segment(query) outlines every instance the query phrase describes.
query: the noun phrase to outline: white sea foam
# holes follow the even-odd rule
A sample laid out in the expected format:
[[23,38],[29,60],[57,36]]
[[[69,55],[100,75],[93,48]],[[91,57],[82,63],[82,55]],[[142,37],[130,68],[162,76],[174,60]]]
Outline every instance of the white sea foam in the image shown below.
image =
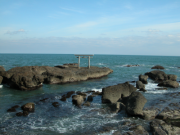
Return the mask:
[[167,93],[169,91],[165,90],[158,90],[155,88],[162,88],[158,86],[157,87],[157,83],[147,82],[149,83],[145,85],[145,89],[148,91],[145,93],[159,94]]
[[102,92],[102,89],[98,89],[94,88],[92,90],[96,91],[97,93],[97,91]]
[[0,88],[4,87],[2,86],[4,85],[0,85]]

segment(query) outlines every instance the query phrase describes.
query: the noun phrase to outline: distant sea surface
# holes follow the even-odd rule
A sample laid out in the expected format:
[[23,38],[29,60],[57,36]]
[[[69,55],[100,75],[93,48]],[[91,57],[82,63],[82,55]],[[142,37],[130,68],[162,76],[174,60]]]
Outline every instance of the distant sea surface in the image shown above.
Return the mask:
[[[51,134],[55,135],[64,134],[70,135],[77,134],[77,135],[84,134],[113,134],[113,132],[118,131],[124,133],[128,131],[128,127],[122,127],[122,122],[127,121],[137,123],[146,127],[147,122],[141,119],[129,117],[123,112],[116,114],[112,114],[106,110],[107,106],[101,103],[101,96],[95,97],[90,107],[83,107],[80,109],[72,105],[72,98],[69,98],[65,103],[59,100],[64,93],[70,91],[80,91],[85,92],[90,90],[101,91],[103,87],[114,85],[125,82],[138,81],[138,76],[141,74],[152,71],[151,66],[160,65],[165,68],[164,72],[167,74],[174,74],[178,76],[176,81],[180,81],[180,57],[178,56],[146,56],[124,55],[94,55],[91,61],[91,66],[107,67],[113,70],[114,72],[100,79],[94,79],[86,81],[64,84],[63,85],[55,84],[51,85],[47,84],[43,84],[43,87],[32,91],[21,91],[12,89],[4,85],[0,89],[0,134],[25,135],[47,135]],[[15,67],[30,66],[52,66],[61,65],[67,63],[77,63],[78,59],[72,54],[0,54],[0,65],[2,66],[7,70]],[[147,100],[145,107],[149,107],[160,99],[168,99],[166,95],[169,93],[180,92],[180,88],[164,90],[154,90],[159,87],[152,80],[148,79],[148,83],[146,87],[147,92],[143,93]],[[15,105],[22,105],[29,102],[35,102],[35,112],[26,117],[17,117],[16,113],[20,111],[20,107],[16,112],[7,112],[8,109]],[[84,58],[81,58],[81,66],[85,67],[88,66],[88,59]],[[52,102],[60,102],[60,107],[56,108],[52,106]],[[104,132],[103,128],[108,126],[113,127],[110,131]],[[163,108],[169,105],[167,103],[163,103],[157,108]],[[48,98],[48,102],[40,102],[40,99]],[[140,65],[136,67],[126,67],[126,65]],[[169,97],[170,100],[174,102],[180,102]],[[135,82],[130,84],[135,86]]]

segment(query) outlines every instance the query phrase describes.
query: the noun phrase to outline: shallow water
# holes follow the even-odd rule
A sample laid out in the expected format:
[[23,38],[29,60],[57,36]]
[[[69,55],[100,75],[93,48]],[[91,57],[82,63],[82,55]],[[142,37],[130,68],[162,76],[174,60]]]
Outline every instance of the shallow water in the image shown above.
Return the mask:
[[[143,56],[109,55],[95,55],[91,60],[91,66],[106,67],[111,68],[114,72],[103,78],[60,85],[55,84],[51,85],[44,84],[43,87],[33,91],[20,91],[8,88],[7,86],[0,87],[0,133],[5,134],[28,134],[26,135],[57,134],[112,134],[114,131],[119,130],[123,133],[129,130],[127,126],[122,125],[123,121],[128,121],[139,124],[144,126],[148,125],[147,121],[137,118],[128,117],[123,111],[117,114],[111,114],[108,110],[108,106],[101,103],[101,96],[95,97],[90,107],[82,107],[82,109],[77,108],[72,105],[72,98],[69,98],[65,103],[59,100],[64,93],[70,91],[81,91],[85,92],[90,90],[101,91],[103,87],[114,85],[128,81],[137,81],[139,75],[151,71],[151,67],[155,65],[161,65],[165,68],[164,72],[168,74],[175,74],[178,76],[177,80],[180,81],[180,62],[180,57],[160,56]],[[0,65],[4,66],[6,70],[19,66],[30,66],[34,65],[41,66],[51,66],[60,65],[66,63],[77,63],[78,59],[74,55],[46,54],[0,54]],[[180,88],[164,90],[154,90],[158,87],[156,83],[149,79],[146,87],[147,93],[141,93],[145,96],[148,102],[145,105],[145,109],[153,105],[161,109],[169,105],[170,102],[179,102],[176,97],[175,99],[168,95],[173,93],[180,92]],[[30,114],[28,117],[17,117],[15,112],[8,113],[6,110],[15,105],[22,105],[29,102],[33,102],[36,104],[35,112]],[[88,66],[88,59],[81,59],[81,66]],[[52,102],[59,102],[60,106],[56,108],[52,106]],[[124,67],[129,64],[132,65],[140,65],[137,67]],[[49,99],[45,102],[40,102],[40,100],[45,98]],[[160,102],[160,99],[166,99],[166,102]],[[111,130],[104,132],[107,127]],[[20,108],[16,111],[19,112]],[[131,84],[135,86],[135,83]]]

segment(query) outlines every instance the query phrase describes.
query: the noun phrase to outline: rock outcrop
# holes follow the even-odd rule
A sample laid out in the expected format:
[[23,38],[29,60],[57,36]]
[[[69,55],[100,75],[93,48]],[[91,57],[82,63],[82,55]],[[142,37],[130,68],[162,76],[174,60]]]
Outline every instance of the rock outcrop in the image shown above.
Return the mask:
[[0,66],[0,71],[5,71],[5,68],[2,66]]
[[142,111],[144,106],[147,101],[147,99],[139,92],[132,92],[130,96],[128,98],[126,104],[126,110],[128,114],[135,116],[143,116],[143,111]]
[[3,78],[3,82],[7,83],[11,88],[13,88],[21,90],[31,90],[36,89],[42,86],[43,83],[52,84],[57,84],[74,82],[79,81],[84,81],[89,79],[98,78],[108,75],[108,74],[113,72],[113,70],[104,67],[102,68],[96,67],[92,67],[89,69],[85,67],[81,67],[81,69],[79,69],[73,65],[72,66],[68,65],[70,67],[68,68],[63,68],[44,66],[32,66],[16,67],[11,69],[7,71],[0,71],[0,76],[4,77]]
[[72,98],[72,103],[77,106],[80,107],[81,107],[81,106],[84,101],[84,97],[80,95],[73,95]]
[[31,103],[28,103],[24,105],[21,107],[23,111],[32,112],[34,112],[35,108],[35,104],[30,102]]
[[146,75],[152,79],[156,81],[163,81],[168,79],[167,75],[162,71],[158,70],[153,70],[155,71],[148,72],[144,74]]
[[145,89],[145,85],[140,81],[137,81],[136,84],[136,88],[139,89]]
[[171,74],[167,74],[164,72],[159,70],[155,70],[150,72],[145,73],[145,75],[146,75],[151,78],[151,79],[156,81],[159,82],[165,81],[168,80],[176,81],[177,77],[176,75]]
[[139,75],[139,82],[140,80],[143,84],[147,84],[148,82],[147,83],[148,76],[146,75]]
[[176,135],[180,134],[180,128],[175,126],[170,125],[161,120],[158,120],[157,119],[153,120],[150,124],[150,126],[152,130],[152,134],[155,135]]
[[162,86],[174,88],[178,88],[179,87],[179,83],[176,81],[166,80],[168,81],[164,81],[158,84],[158,86]]
[[115,103],[120,99],[123,97],[127,97],[128,96],[133,92],[137,90],[137,88],[136,88],[132,85],[127,82],[125,83],[116,85],[107,87],[102,89],[102,103]]
[[152,69],[165,69],[163,66],[157,65],[151,68]]

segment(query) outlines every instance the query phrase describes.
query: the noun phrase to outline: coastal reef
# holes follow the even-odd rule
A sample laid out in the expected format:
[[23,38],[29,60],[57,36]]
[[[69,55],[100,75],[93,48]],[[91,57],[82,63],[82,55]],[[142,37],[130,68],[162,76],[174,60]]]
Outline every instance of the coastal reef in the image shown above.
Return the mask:
[[48,67],[50,66],[32,66],[16,67],[11,69],[7,71],[3,70],[0,71],[0,81],[5,84],[6,84],[12,88],[22,90],[33,90],[38,88],[42,86],[44,84],[42,83],[51,84],[60,84],[73,82],[82,81],[86,81],[84,80],[99,78],[108,75],[108,74],[113,72],[114,71],[110,69],[105,67],[99,68],[101,67],[92,67],[89,69],[86,67],[81,67],[79,70],[76,64],[66,64],[62,66]]

